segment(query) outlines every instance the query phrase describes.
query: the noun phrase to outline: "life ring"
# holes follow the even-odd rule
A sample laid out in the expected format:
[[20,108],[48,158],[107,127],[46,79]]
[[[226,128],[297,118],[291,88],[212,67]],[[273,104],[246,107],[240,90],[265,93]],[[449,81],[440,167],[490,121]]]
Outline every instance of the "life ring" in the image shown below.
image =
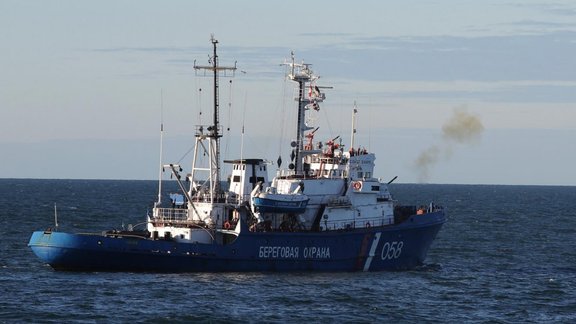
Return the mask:
[[231,227],[231,225],[229,221],[226,221],[223,226],[225,228],[223,229],[229,230]]
[[362,183],[359,181],[353,183],[353,188],[356,190],[361,190],[362,188]]

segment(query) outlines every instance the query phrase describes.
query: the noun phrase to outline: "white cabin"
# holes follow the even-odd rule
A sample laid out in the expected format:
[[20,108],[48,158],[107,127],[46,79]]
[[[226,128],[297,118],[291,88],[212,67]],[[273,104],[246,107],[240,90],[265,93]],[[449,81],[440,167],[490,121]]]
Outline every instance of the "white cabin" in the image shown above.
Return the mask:
[[230,163],[233,165],[231,174],[229,180],[229,192],[238,196],[240,201],[249,201],[250,194],[259,182],[265,185],[268,183],[267,163],[262,159],[239,159],[237,160],[226,160],[225,163]]

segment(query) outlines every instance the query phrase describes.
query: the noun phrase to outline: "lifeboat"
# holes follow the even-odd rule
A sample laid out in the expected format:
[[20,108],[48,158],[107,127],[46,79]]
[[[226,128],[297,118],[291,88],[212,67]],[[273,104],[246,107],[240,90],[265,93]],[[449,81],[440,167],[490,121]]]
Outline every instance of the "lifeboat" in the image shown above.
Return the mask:
[[252,203],[257,212],[264,213],[303,213],[308,205],[309,197],[303,194],[284,194],[261,192],[252,197]]

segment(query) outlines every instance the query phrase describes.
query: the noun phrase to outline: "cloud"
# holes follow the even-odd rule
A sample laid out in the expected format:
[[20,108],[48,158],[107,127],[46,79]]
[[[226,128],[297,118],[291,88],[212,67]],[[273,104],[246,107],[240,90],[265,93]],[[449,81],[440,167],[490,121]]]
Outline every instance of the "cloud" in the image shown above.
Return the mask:
[[201,49],[198,47],[150,47],[119,47],[99,48],[95,48],[91,51],[98,52],[125,52],[148,53],[179,53],[196,52]]
[[564,4],[558,3],[554,3],[548,2],[545,4],[524,4],[520,6],[525,6],[529,7],[531,6],[541,11],[559,16],[576,16],[576,8],[574,5],[570,5],[563,3]]
[[562,29],[571,28],[575,28],[576,24],[572,23],[542,21],[526,19],[524,20],[516,21],[511,23],[503,24],[501,25],[509,26],[507,25],[523,27],[537,28],[542,34],[542,28]]
[[308,32],[306,33],[300,33],[299,36],[306,37],[315,37],[313,38],[320,37],[351,37],[355,35],[356,34],[341,32]]
[[388,100],[396,98],[403,100],[422,99],[437,99],[464,102],[472,101],[518,103],[522,102],[529,103],[568,103],[576,101],[576,81],[527,80],[523,81],[469,81],[465,80],[427,81],[394,81],[354,80],[352,88],[350,80],[344,78],[333,80],[332,84],[340,88],[340,93],[357,97],[384,98]]
[[[568,31],[557,31],[551,33],[473,37],[445,36],[415,37],[370,37],[345,39],[338,43],[313,48],[308,51],[308,61],[321,62],[315,66],[322,66],[322,71],[329,71],[333,76],[372,80],[437,81],[460,80],[480,81],[525,80],[576,80],[572,71],[576,70],[576,62],[571,58],[576,57],[576,32]],[[362,64],[358,62],[370,62],[370,64]]]
[[[324,39],[321,45],[307,47],[296,52],[297,58],[314,64],[315,69],[325,77],[347,79],[354,81],[362,80],[377,81],[394,81],[445,82],[450,81],[491,82],[537,80],[541,81],[576,81],[576,76],[572,71],[576,70],[576,31],[541,32],[537,34],[530,34],[470,37],[452,36],[389,37],[385,36],[369,37],[359,37],[343,33],[317,36]],[[277,65],[290,55],[291,47],[277,47],[230,46],[222,45],[219,50],[222,62],[236,62],[244,71],[277,72]],[[149,46],[97,48],[92,51],[103,53],[144,53],[164,56],[161,61],[171,64],[185,64],[196,59],[203,62],[211,52],[210,43],[206,46],[184,47]],[[538,25],[548,24],[560,27],[563,23],[548,23],[544,21],[528,20],[521,20],[511,24],[538,29]],[[301,37],[313,37],[315,33],[307,33]]]

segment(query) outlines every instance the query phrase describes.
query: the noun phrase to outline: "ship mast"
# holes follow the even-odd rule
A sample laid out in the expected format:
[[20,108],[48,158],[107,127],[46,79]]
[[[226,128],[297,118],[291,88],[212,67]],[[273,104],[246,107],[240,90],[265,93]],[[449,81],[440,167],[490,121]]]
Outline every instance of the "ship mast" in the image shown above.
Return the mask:
[[351,142],[350,149],[353,149],[355,144],[356,125],[356,121],[357,107],[356,102],[355,100],[352,114],[352,123],[351,138]]
[[[213,194],[211,196],[220,192],[220,137],[222,137],[221,128],[219,121],[219,77],[220,73],[226,73],[226,71],[232,71],[233,74],[236,69],[236,62],[234,66],[220,66],[218,61],[217,48],[218,41],[211,34],[211,42],[213,45],[213,54],[209,61],[212,65],[203,66],[194,64],[194,69],[198,71],[200,70],[212,72],[213,80],[213,124],[207,127],[207,133],[204,133],[204,129],[201,125],[197,130],[196,135],[197,139],[209,139],[209,147],[210,165],[209,169],[210,173],[210,189]],[[195,156],[196,158],[197,151],[195,151]],[[195,168],[193,165],[193,172]],[[196,168],[198,170],[202,169]]]
[[[306,125],[306,110],[313,109],[319,110],[319,103],[325,99],[325,94],[320,92],[320,88],[332,88],[330,87],[319,87],[315,85],[315,81],[319,79],[310,68],[311,64],[299,63],[295,63],[294,53],[292,51],[291,56],[291,61],[283,63],[291,68],[287,78],[298,83],[298,95],[296,99],[298,101],[297,136],[296,141],[292,143],[293,150],[291,156],[292,161],[288,167],[293,170],[295,175],[304,175],[304,164],[302,161],[304,154],[303,143],[305,136],[304,132],[314,128],[310,126]],[[307,83],[309,87],[308,95],[306,95]]]

